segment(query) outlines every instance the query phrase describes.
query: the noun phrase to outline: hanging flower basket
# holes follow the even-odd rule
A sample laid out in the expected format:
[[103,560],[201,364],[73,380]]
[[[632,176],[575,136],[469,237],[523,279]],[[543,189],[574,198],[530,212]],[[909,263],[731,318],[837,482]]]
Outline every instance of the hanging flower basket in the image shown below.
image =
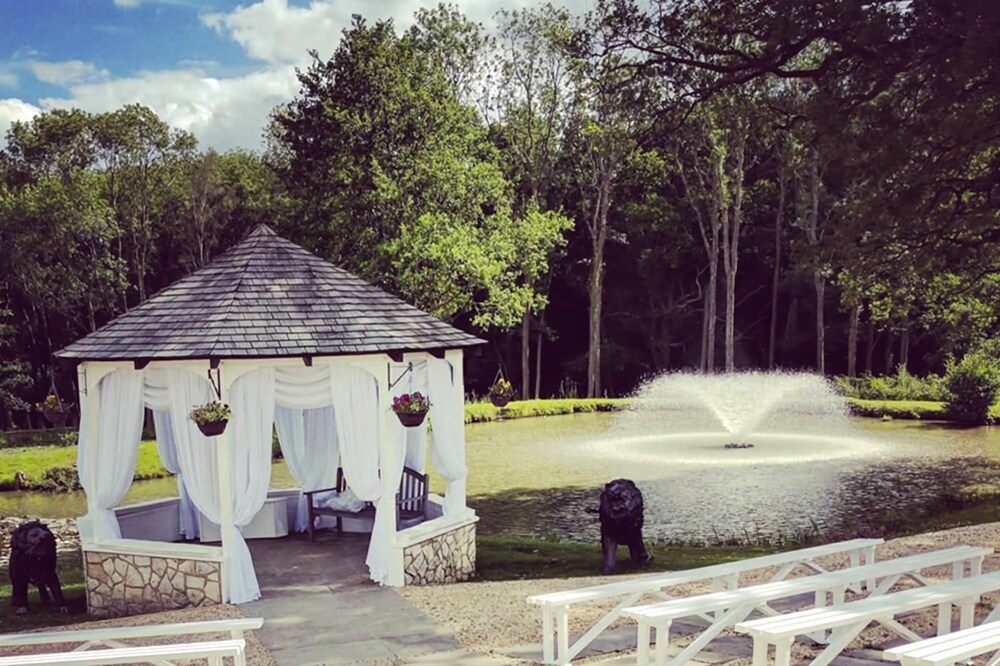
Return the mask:
[[490,387],[489,398],[492,404],[497,407],[502,409],[511,401],[514,395],[514,391],[511,383],[505,379],[500,378]]
[[428,412],[430,405],[428,398],[419,392],[409,394],[403,394],[394,398],[392,405],[392,410],[396,415],[402,425],[408,428],[421,426]]
[[231,411],[228,405],[223,404],[217,401],[213,401],[204,405],[197,407],[190,413],[189,418],[196,423],[203,435],[207,437],[216,437],[224,432],[231,417]]
[[36,410],[42,413],[45,418],[54,425],[59,427],[64,426],[72,408],[72,404],[61,402],[57,396],[50,393],[42,403],[36,403]]

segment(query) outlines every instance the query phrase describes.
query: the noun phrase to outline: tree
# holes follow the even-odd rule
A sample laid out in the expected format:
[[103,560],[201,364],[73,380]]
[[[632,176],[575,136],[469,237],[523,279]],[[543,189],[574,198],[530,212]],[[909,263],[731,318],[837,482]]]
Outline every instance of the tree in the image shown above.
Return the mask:
[[[499,156],[473,110],[460,102],[454,83],[442,67],[442,50],[425,48],[427,36],[419,29],[398,37],[390,21],[370,25],[357,16],[332,58],[325,62],[317,58],[299,77],[302,87],[298,98],[274,114],[270,136],[281,146],[282,180],[297,204],[286,229],[321,254],[368,279],[414,300],[417,305],[448,319],[468,312],[477,325],[510,328],[520,321],[524,307],[540,302],[522,267],[529,264],[516,255],[530,242],[513,234],[535,228],[527,211],[514,211],[512,189],[499,166]],[[545,244],[551,250],[560,240],[550,234]],[[561,229],[560,224],[541,225],[546,230]],[[510,313],[520,307],[515,320]]]
[[[487,119],[493,123],[492,132],[500,143],[510,165],[509,174],[516,186],[518,210],[546,208],[553,199],[554,170],[571,112],[573,60],[570,50],[571,34],[568,11],[546,4],[539,7],[510,11],[502,10],[498,13],[500,53],[496,70],[488,84],[494,93],[484,100]],[[534,304],[523,312],[521,327],[521,393],[526,400],[530,394],[530,350],[532,314],[538,314]],[[540,329],[537,336],[539,354],[543,333]]]

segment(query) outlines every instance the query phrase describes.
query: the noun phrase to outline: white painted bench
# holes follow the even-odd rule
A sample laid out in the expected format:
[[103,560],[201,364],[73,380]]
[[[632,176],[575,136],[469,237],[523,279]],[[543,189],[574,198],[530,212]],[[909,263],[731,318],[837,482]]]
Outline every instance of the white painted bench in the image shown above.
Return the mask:
[[[53,658],[62,654],[79,654],[94,648],[129,649],[133,647],[122,642],[123,640],[177,636],[196,636],[210,634],[227,634],[229,640],[243,642],[245,632],[262,628],[263,618],[237,618],[231,619],[184,623],[116,627],[76,630],[39,632],[0,635],[0,648],[22,646],[79,643],[72,651],[45,655]],[[245,653],[241,650],[235,657],[234,666],[245,666]],[[23,663],[0,661],[0,665],[7,663]],[[22,659],[26,657],[11,657],[11,659]],[[206,641],[198,644],[205,645],[211,642]],[[101,650],[101,655],[111,650]],[[43,661],[27,663],[50,663]],[[120,662],[97,662],[102,663],[124,663]]]
[[995,621],[975,627],[887,650],[883,654],[883,659],[901,662],[901,666],[951,666],[958,662],[997,651],[986,666],[995,666],[1000,663],[1000,622]]
[[20,656],[0,657],[0,666],[95,666],[148,663],[163,666],[170,664],[172,659],[207,659],[209,666],[223,666],[225,658],[231,658],[234,663],[245,663],[245,641],[241,639],[196,643],[114,648],[105,650],[79,651]]
[[735,625],[736,632],[750,633],[754,640],[753,666],[766,666],[769,645],[775,645],[775,666],[789,666],[791,643],[797,636],[810,634],[828,629],[832,630],[827,646],[811,663],[815,666],[826,666],[842,652],[848,644],[872,622],[878,623],[909,641],[918,642],[924,639],[898,622],[895,617],[904,613],[938,607],[938,636],[951,632],[952,606],[957,605],[960,610],[960,629],[972,627],[974,607],[982,594],[1000,590],[1000,573],[991,573],[950,582],[913,589],[868,599],[745,622]]
[[[885,594],[904,576],[922,585],[928,584],[919,572],[934,567],[951,565],[953,580],[980,574],[983,560],[994,549],[965,546],[959,546],[943,550],[930,552],[827,573],[645,605],[625,609],[621,614],[638,622],[638,663],[644,666],[649,663],[651,634],[655,629],[656,647],[655,654],[657,666],[679,666],[688,662],[723,631],[744,620],[756,610],[773,617],[781,614],[769,606],[770,602],[809,593],[813,593],[816,607],[825,607],[828,595],[833,604],[842,603],[847,589],[862,581],[872,580],[881,581],[868,591],[871,598]],[[675,619],[714,612],[714,620],[699,636],[672,659],[667,659],[670,626]],[[823,642],[825,633],[813,637]]]
[[[832,555],[848,554],[852,566],[873,563],[875,547],[883,543],[883,539],[857,539],[683,571],[648,575],[635,579],[559,592],[529,596],[527,602],[542,607],[542,628],[543,662],[549,664],[567,664],[616,620],[624,609],[634,605],[646,595],[654,595],[660,599],[673,599],[663,589],[674,586],[711,581],[714,590],[734,589],[739,586],[739,574],[772,567],[781,567],[771,580],[776,581],[785,579],[792,571],[801,566],[815,573],[827,573],[826,569],[815,562],[816,558]],[[570,608],[575,605],[621,597],[620,601],[570,646],[568,620]]]

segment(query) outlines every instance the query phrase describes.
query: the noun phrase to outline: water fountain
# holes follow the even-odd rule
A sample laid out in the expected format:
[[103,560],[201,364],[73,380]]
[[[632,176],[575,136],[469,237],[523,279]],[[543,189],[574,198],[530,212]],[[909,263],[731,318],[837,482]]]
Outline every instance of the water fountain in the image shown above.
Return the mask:
[[808,373],[782,372],[741,372],[720,374],[670,373],[653,378],[637,391],[632,408],[620,416],[611,435],[597,445],[613,455],[646,461],[741,463],[773,462],[850,456],[861,448],[870,449],[874,444],[859,437],[851,422],[845,401],[822,376]]

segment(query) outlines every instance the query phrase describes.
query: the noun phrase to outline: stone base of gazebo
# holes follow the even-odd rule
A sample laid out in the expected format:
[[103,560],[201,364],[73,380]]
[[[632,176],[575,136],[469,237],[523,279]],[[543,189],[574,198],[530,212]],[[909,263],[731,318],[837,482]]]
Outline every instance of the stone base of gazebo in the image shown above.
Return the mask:
[[222,549],[215,547],[174,543],[152,542],[128,539],[82,545],[88,613],[96,617],[115,617],[168,610],[192,606],[219,604],[223,602],[222,579]]
[[402,532],[398,536],[402,553],[404,585],[420,585],[461,582],[469,580],[474,576],[476,564],[476,523],[479,519],[473,515],[466,519],[454,520],[440,518]]

